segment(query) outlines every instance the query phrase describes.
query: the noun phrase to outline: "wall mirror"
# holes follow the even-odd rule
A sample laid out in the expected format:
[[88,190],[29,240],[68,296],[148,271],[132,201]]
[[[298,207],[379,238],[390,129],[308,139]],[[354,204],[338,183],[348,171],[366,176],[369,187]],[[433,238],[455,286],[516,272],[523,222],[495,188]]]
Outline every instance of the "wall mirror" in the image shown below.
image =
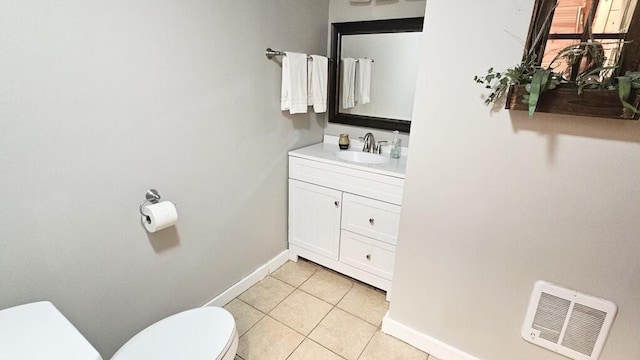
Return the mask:
[[[408,133],[410,129],[419,58],[420,44],[424,17],[337,23],[332,23],[332,36],[331,55],[332,63],[329,82],[329,122],[389,130],[397,130]],[[350,86],[344,87],[344,59],[359,59],[371,59],[369,103],[353,102],[353,106],[349,102],[345,103],[345,97],[352,91]]]

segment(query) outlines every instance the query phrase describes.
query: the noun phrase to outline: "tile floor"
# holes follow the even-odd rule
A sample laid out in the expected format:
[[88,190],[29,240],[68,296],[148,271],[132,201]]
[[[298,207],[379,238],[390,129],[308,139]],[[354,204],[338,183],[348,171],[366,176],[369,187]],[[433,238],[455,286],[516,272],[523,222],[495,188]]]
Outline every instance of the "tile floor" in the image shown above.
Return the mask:
[[240,338],[236,360],[378,360],[439,360],[379,331],[382,319],[388,308],[385,293],[301,258],[298,262],[288,262],[223,307],[233,313]]

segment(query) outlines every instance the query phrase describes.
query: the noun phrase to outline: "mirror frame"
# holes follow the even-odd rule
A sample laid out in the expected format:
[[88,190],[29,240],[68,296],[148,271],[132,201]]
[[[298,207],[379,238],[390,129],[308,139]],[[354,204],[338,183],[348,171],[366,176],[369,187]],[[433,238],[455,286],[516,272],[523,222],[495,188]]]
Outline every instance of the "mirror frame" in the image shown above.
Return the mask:
[[410,129],[411,121],[387,118],[341,113],[339,111],[339,92],[337,88],[340,84],[341,70],[340,64],[342,37],[344,35],[370,34],[412,32],[422,32],[423,29],[424,17],[363,21],[336,23],[332,23],[331,64],[329,78],[329,122],[365,127],[388,130],[397,130],[404,133],[409,133]]

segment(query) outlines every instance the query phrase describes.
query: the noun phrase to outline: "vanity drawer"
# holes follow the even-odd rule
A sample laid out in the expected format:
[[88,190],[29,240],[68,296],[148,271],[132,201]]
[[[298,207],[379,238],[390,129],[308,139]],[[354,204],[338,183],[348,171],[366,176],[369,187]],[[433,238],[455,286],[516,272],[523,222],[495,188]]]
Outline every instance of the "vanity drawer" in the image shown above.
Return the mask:
[[401,207],[396,205],[363,197],[351,194],[343,193],[343,205],[341,225],[342,229],[347,230],[395,245],[397,244],[397,239]]
[[395,257],[395,246],[378,241],[344,230],[341,233],[340,258],[340,262],[350,265],[354,267],[388,280],[392,280]]

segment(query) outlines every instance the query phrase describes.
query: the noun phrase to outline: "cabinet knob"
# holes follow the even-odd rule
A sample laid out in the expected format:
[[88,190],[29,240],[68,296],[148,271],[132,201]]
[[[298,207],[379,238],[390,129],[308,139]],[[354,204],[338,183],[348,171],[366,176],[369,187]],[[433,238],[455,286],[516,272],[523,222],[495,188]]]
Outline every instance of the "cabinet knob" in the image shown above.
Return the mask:
[[367,260],[371,260],[371,255],[369,254],[367,254],[366,257]]
[[370,218],[369,221],[369,222],[372,226],[374,223],[374,218]]
[[337,207],[339,207],[340,203],[339,201],[334,201],[334,205]]

